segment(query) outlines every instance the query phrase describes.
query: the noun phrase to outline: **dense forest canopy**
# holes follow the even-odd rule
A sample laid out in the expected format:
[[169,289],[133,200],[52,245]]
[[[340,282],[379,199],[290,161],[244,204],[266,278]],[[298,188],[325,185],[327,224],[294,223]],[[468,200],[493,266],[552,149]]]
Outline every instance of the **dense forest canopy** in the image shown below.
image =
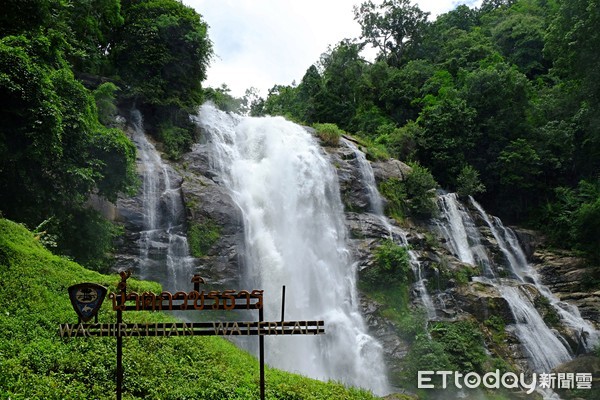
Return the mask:
[[[465,195],[475,195],[493,212],[512,222],[541,228],[554,244],[579,250],[597,262],[600,256],[600,83],[600,4],[595,0],[484,0],[481,7],[472,9],[463,5],[434,19],[407,0],[386,0],[377,5],[370,0],[354,7],[355,19],[362,29],[360,38],[342,41],[328,50],[315,65],[309,66],[299,85],[275,85],[266,98],[253,102],[253,115],[278,114],[305,124],[332,123],[379,149],[371,155],[385,153],[401,160],[417,163],[431,172],[441,187]],[[364,59],[361,52],[367,46],[376,47],[378,54],[372,62]]]
[[[134,146],[115,124],[116,110],[137,107],[145,114],[148,127],[169,157],[178,158],[196,138],[188,116],[207,97],[223,108],[249,110],[254,115],[282,115],[305,124],[332,123],[368,144],[368,155],[373,158],[391,156],[410,163],[424,173],[430,172],[441,188],[476,197],[494,213],[512,222],[541,229],[554,244],[581,251],[596,262],[600,257],[600,55],[600,8],[596,0],[485,0],[478,9],[462,5],[434,19],[407,0],[366,1],[354,6],[355,21],[361,28],[361,37],[344,40],[327,50],[316,64],[309,66],[299,85],[275,85],[263,99],[251,88],[243,99],[233,99],[226,85],[216,89],[201,87],[213,52],[207,25],[194,10],[175,0],[7,0],[0,18],[0,208],[2,215],[48,232],[47,239],[56,243],[60,251],[90,265],[101,265],[116,229],[85,205],[93,193],[113,201],[119,193],[130,193],[136,187]],[[365,47],[373,47],[378,55],[371,62],[362,57]]]
[[154,134],[163,141],[166,153],[177,157],[194,139],[188,116],[203,100],[202,82],[212,53],[212,46],[207,34],[207,26],[194,10],[175,0],[120,1],[114,0],[9,0],[4,2],[0,20],[0,214],[46,233],[45,240],[62,252],[89,266],[101,267],[117,229],[86,205],[93,194],[112,201],[121,193],[131,193],[137,186],[135,167],[135,146],[116,125],[117,104],[151,111]]

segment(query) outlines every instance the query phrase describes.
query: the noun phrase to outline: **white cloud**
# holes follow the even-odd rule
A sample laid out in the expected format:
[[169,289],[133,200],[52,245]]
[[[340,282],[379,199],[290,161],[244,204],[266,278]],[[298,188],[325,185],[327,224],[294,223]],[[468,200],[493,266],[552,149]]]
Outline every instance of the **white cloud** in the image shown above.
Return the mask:
[[[209,37],[213,41],[216,57],[211,64],[205,85],[217,87],[226,82],[234,96],[242,96],[247,88],[256,87],[263,95],[275,84],[290,84],[294,81],[299,82],[310,65],[316,62],[329,45],[334,45],[345,38],[357,38],[360,34],[360,28],[353,15],[353,5],[361,4],[361,0],[354,1],[342,0],[183,0],[185,4],[195,8],[209,25]],[[478,5],[482,0],[461,1],[451,0],[418,0],[416,2],[422,10],[430,12],[434,16],[452,9],[460,4],[476,2]]]

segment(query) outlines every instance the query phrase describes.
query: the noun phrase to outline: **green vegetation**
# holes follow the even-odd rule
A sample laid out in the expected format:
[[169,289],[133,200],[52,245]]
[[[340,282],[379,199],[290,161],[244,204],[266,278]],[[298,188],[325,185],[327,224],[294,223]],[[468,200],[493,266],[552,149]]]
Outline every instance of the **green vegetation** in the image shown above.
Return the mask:
[[501,345],[506,338],[506,333],[505,328],[506,324],[502,317],[496,315],[492,315],[483,323],[491,332],[493,342],[497,345]]
[[449,287],[451,282],[455,285],[465,285],[469,283],[472,277],[481,275],[481,270],[474,266],[467,264],[461,264],[456,267],[451,267],[446,260],[442,258],[442,260],[433,267],[437,270],[435,281],[431,280],[428,284],[430,290],[435,290],[439,289],[443,290]]
[[114,32],[115,44],[111,56],[115,73],[128,85],[122,96],[134,103],[142,112],[150,132],[162,141],[166,155],[177,159],[194,141],[194,125],[189,122],[189,116],[203,100],[203,90],[201,84],[206,77],[206,70],[212,54],[212,44],[208,38],[206,25],[194,9],[174,0],[148,0],[144,1],[122,1],[123,25]]
[[434,216],[438,210],[436,202],[436,196],[435,189],[437,185],[436,181],[428,170],[417,163],[411,163],[412,171],[402,180],[392,178],[379,184],[379,190],[381,195],[387,199],[386,212],[387,215],[398,220],[402,220],[406,217],[410,216],[418,219],[425,219]]
[[[508,222],[535,227],[556,238],[555,244],[580,251],[598,266],[600,206],[597,189],[593,197],[582,195],[592,186],[597,188],[600,163],[600,100],[597,94],[600,80],[598,48],[600,44],[600,14],[595,0],[567,2],[535,0],[484,0],[478,9],[462,5],[432,20],[417,6],[405,0],[391,0],[377,4],[367,1],[354,7],[355,20],[361,27],[361,36],[355,40],[345,40],[330,48],[315,65],[310,65],[298,86],[276,85],[266,98],[254,103],[252,114],[287,115],[306,124],[333,123],[350,134],[383,146],[389,155],[404,161],[417,162],[429,171],[442,188],[458,192],[461,196],[474,195],[484,207]],[[408,200],[388,186],[386,198],[392,202],[390,213],[399,218],[409,216],[400,199]],[[366,45],[379,51],[374,62],[367,62],[360,54]]]
[[543,318],[544,322],[550,326],[556,326],[560,324],[561,318],[558,314],[556,310],[552,305],[548,299],[548,298],[541,294],[539,294],[534,300],[534,305],[535,307]]
[[322,140],[325,145],[332,146],[337,146],[341,137],[345,132],[339,128],[336,124],[330,123],[324,123],[322,124],[315,124],[313,125],[319,138]]
[[[0,218],[0,302],[2,306],[0,324],[0,397],[18,399],[24,398],[103,399],[114,399],[115,381],[115,338],[83,338],[61,339],[58,334],[58,323],[76,322],[77,317],[71,306],[67,292],[68,286],[83,282],[96,282],[114,291],[120,279],[115,275],[103,275],[83,268],[75,263],[54,255],[41,246],[35,236],[20,225]],[[148,338],[128,338],[124,340],[124,399],[258,399],[258,365],[256,360],[227,341],[216,337]],[[325,383],[267,368],[266,375],[266,393],[268,399],[374,399],[372,395],[364,391],[346,388],[338,383]],[[136,312],[123,316],[127,322],[172,321],[172,317],[160,313]],[[158,284],[132,279],[127,280],[129,289],[141,293],[145,291],[161,292]],[[115,322],[115,314],[107,298],[99,314],[99,322]]]
[[193,223],[188,230],[188,239],[191,256],[199,258],[205,256],[210,249],[220,237],[220,228],[213,220],[207,219],[200,223]]
[[364,270],[361,274],[361,281],[370,287],[375,288],[381,288],[386,286],[409,282],[411,274],[409,257],[407,247],[397,245],[391,239],[386,239],[374,250],[375,260],[374,265]]
[[117,106],[130,107],[134,104],[143,111],[167,154],[176,159],[191,143],[195,132],[187,114],[202,102],[203,91],[201,86],[212,51],[206,25],[195,11],[176,0],[121,1],[117,0],[27,1],[10,0],[5,2],[0,20],[0,213],[5,217],[24,223],[33,228],[46,221],[45,229],[57,251],[93,268],[106,268],[113,240],[120,230],[89,209],[88,201],[92,195],[114,202],[119,194],[132,194],[138,185],[135,167],[135,146],[116,125]]

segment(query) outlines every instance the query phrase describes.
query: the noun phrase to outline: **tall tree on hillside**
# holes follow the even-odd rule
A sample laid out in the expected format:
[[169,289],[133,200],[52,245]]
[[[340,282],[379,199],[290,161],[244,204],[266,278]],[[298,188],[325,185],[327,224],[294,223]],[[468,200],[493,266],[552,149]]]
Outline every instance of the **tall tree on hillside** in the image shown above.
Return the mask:
[[323,89],[316,97],[316,103],[315,118],[320,122],[327,122],[336,123],[341,129],[347,129],[360,103],[360,83],[366,62],[359,54],[362,47],[358,44],[345,40],[338,44],[335,48],[324,54],[321,58]]
[[366,42],[379,49],[379,59],[387,60],[391,65],[398,66],[404,62],[405,56],[412,48],[416,48],[420,43],[429,13],[421,11],[417,5],[411,5],[410,0],[386,0],[380,5],[376,5],[370,0],[354,7],[355,20],[361,25],[361,38]]
[[185,108],[196,106],[201,102],[202,96],[201,82],[205,79],[209,60],[212,55],[212,45],[207,35],[207,26],[193,9],[173,0],[149,0],[141,2],[133,2],[124,9],[125,21],[118,37],[118,44],[115,49],[115,60],[120,76],[130,85],[130,94],[145,103],[159,105],[170,105]]
[[574,0],[562,2],[555,18],[550,25],[545,52],[551,56],[554,61],[553,72],[565,80],[571,89],[570,94],[580,104],[578,112],[573,116],[573,120],[579,128],[575,135],[576,156],[575,167],[577,171],[587,177],[597,176],[600,166],[600,54],[598,50],[600,46],[600,0]]

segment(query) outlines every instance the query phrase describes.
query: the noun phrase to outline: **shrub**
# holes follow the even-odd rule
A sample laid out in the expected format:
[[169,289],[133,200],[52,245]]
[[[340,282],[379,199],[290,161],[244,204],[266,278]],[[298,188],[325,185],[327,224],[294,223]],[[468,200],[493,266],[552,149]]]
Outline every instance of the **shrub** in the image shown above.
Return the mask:
[[449,360],[461,371],[465,371],[484,372],[484,364],[487,358],[483,335],[476,323],[469,321],[458,321],[456,322],[436,322],[432,324],[430,331],[432,338],[443,346],[445,353],[448,354]]
[[[417,336],[408,353],[404,360],[404,367],[401,373],[401,382],[406,386],[410,388],[415,388],[419,371],[432,371],[451,370],[454,368],[442,344],[430,338],[424,334]],[[439,382],[439,376],[434,376],[432,381],[437,387],[441,386],[441,382]]]
[[383,182],[379,186],[379,190],[382,196],[386,198],[387,202],[386,209],[386,214],[391,217],[400,220],[407,216],[412,216],[418,218],[428,218],[434,216],[438,210],[436,202],[436,195],[435,190],[438,185],[428,169],[422,167],[416,163],[411,164],[412,170],[403,181],[396,178],[391,178]]
[[325,145],[336,146],[339,144],[339,140],[345,132],[339,128],[336,124],[330,123],[317,123],[312,126],[316,129],[318,137],[323,141]]
[[408,208],[411,215],[421,218],[428,218],[434,215],[438,210],[436,202],[436,195],[435,190],[438,186],[430,171],[426,168],[417,163],[411,163],[412,171],[407,176],[404,182],[405,190],[408,201]]
[[410,263],[407,247],[396,245],[392,240],[386,239],[375,251],[375,258],[376,262],[374,266],[366,269],[363,275],[365,283],[372,287],[380,287],[407,282],[410,275]]
[[456,190],[458,195],[462,197],[471,196],[476,194],[485,192],[485,186],[481,182],[479,178],[479,173],[476,169],[469,165],[464,166],[456,180],[457,189]]

